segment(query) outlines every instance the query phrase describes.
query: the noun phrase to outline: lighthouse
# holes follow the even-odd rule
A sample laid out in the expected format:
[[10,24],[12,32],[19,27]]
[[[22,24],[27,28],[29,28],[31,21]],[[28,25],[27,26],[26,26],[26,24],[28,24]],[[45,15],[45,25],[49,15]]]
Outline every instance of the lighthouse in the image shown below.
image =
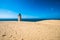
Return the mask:
[[21,21],[21,14],[19,13],[18,17],[18,21]]

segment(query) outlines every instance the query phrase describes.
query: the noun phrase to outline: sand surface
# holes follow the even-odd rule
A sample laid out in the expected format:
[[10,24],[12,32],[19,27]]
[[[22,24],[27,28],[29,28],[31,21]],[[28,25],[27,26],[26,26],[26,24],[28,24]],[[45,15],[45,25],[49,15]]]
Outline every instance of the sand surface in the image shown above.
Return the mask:
[[0,22],[0,40],[60,40],[60,20],[44,20],[46,21],[33,22]]

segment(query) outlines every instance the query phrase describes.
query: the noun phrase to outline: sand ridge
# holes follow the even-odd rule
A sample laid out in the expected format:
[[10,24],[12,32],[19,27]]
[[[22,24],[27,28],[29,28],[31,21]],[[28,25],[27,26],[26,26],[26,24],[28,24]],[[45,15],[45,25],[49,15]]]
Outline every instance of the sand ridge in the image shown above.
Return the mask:
[[0,40],[60,40],[60,20],[44,20],[46,21],[33,22],[0,22]]

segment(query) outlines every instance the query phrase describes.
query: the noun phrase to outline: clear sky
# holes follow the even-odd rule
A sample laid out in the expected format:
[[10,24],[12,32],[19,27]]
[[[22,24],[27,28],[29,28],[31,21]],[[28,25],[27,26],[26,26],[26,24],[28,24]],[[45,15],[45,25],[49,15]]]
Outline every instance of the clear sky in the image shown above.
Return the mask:
[[17,16],[20,12],[22,14],[22,18],[60,18],[60,0],[0,0],[0,18],[17,18]]

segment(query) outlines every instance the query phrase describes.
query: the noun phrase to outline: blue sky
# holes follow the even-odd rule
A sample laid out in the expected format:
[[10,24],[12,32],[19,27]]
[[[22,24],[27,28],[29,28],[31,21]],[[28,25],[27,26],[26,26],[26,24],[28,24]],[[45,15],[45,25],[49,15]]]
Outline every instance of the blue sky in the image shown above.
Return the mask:
[[17,18],[17,16],[20,12],[22,14],[22,18],[60,18],[60,0],[0,0],[0,18]]

